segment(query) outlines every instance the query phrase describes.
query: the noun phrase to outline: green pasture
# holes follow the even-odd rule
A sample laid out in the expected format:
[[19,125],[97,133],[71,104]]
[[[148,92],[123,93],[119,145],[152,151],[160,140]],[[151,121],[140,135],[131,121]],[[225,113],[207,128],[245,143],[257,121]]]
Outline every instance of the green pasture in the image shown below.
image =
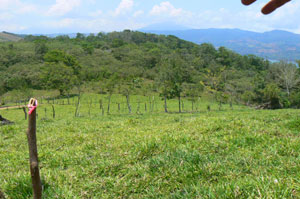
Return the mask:
[[[179,115],[177,99],[168,101],[170,113],[164,113],[163,101],[159,97],[131,96],[132,115],[128,113],[125,97],[113,94],[110,113],[107,115],[107,96],[90,94],[82,96],[78,118],[75,113],[77,97],[71,98],[69,106],[67,99],[54,100],[56,119],[52,118],[52,101],[43,100],[38,109],[37,134],[40,165],[44,191],[44,198],[137,198],[256,198],[300,198],[300,146],[299,142],[300,120],[299,110],[255,110],[241,106],[233,105],[233,110],[228,104],[219,109],[219,105],[208,100],[198,99],[193,112],[191,101],[184,99],[184,112]],[[15,125],[0,127],[0,188],[7,198],[15,199],[32,198],[28,149],[26,135],[27,122],[21,109],[4,110],[0,110],[0,115],[15,122]],[[103,116],[99,101],[102,100],[105,111]],[[151,100],[156,102],[152,111],[149,107]],[[212,111],[206,110],[209,104]]]

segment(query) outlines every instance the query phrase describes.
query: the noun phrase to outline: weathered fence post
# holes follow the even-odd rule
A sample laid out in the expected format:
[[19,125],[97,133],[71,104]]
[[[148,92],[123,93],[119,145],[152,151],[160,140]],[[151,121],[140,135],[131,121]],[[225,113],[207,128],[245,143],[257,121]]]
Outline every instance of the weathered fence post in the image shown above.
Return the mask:
[[108,101],[107,110],[107,115],[111,114],[110,113],[110,109],[111,97],[111,93],[108,97]]
[[132,109],[131,111],[130,98],[128,94],[126,96],[127,105],[129,113],[130,115],[132,111]]
[[45,117],[47,120],[47,108],[44,109],[45,113]]
[[164,105],[165,113],[168,113],[167,102],[167,96],[164,96]]
[[30,164],[30,169],[32,181],[33,191],[33,198],[36,199],[41,199],[42,197],[42,187],[38,163],[38,153],[37,149],[36,132],[36,114],[37,100],[35,99],[31,99],[28,105],[29,109],[29,118],[27,135],[28,141],[29,150]]
[[90,116],[91,115],[91,111],[92,101],[90,101],[88,108],[88,115]]
[[101,98],[100,100],[100,108],[102,111],[102,115],[104,115],[104,111],[103,102]]
[[24,107],[22,107],[25,117],[25,120],[27,120],[27,115],[26,108]]
[[80,103],[80,95],[78,98],[78,101],[76,105],[75,116],[76,117],[80,116],[79,115]]
[[55,119],[55,109],[53,104],[52,107],[53,119]]
[[101,98],[99,102],[100,104],[100,109],[103,109],[103,103]]

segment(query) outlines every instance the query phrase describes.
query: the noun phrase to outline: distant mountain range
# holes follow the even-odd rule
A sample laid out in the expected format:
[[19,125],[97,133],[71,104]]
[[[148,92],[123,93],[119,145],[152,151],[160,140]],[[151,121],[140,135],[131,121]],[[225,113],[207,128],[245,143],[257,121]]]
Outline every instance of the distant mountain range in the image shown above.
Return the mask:
[[[244,55],[248,54],[252,54],[271,60],[286,60],[291,61],[300,60],[300,34],[295,34],[287,31],[277,30],[261,33],[236,29],[188,29],[182,26],[174,24],[165,23],[163,24],[158,24],[149,26],[137,31],[148,33],[169,35],[173,35],[179,38],[199,44],[204,43],[210,43],[217,47],[223,46],[236,52]],[[0,42],[5,41],[19,41],[25,35],[18,35],[6,32],[0,32]],[[54,37],[62,35],[67,35],[72,38],[76,37],[76,33],[67,34],[60,33],[44,35],[50,37]],[[40,36],[37,33],[36,36]],[[88,34],[83,34],[87,36]]]
[[285,31],[277,30],[261,33],[254,32],[237,29],[202,29],[170,30],[151,30],[147,28],[139,30],[148,33],[169,35],[173,35],[182,39],[193,42],[198,44],[205,43],[211,43],[217,47],[224,46],[236,52],[244,55],[247,54],[254,54],[258,56],[272,60],[287,60],[292,61],[300,59],[300,35]]

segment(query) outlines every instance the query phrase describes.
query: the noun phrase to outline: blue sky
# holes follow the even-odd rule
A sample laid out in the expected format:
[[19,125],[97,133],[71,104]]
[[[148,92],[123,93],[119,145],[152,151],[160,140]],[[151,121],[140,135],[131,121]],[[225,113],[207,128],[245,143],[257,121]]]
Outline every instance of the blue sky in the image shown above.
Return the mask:
[[247,7],[242,5],[239,0],[42,0],[0,0],[0,31],[6,31],[18,33],[42,34],[49,33],[72,33],[81,32],[85,33],[105,31],[119,31],[125,29],[130,29],[134,30],[149,26],[150,24],[165,23],[176,24],[190,28],[202,29],[203,28],[237,28],[259,32],[269,31],[275,29],[288,30],[296,33],[300,33],[300,1],[293,0],[283,7],[279,9],[273,14],[265,16],[260,13],[261,7],[269,1],[267,0],[259,0],[254,4]]

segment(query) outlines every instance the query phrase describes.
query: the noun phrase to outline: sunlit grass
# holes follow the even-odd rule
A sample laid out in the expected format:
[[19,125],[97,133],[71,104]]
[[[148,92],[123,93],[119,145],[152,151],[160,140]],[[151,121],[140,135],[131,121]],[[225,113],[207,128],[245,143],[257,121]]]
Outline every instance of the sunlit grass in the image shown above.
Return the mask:
[[[198,112],[192,112],[189,102],[185,103],[186,109],[184,114],[178,114],[177,101],[173,100],[169,102],[169,107],[172,114],[163,113],[163,102],[156,96],[157,109],[152,112],[140,105],[140,113],[136,114],[137,104],[132,104],[134,114],[128,114],[125,103],[122,107],[119,113],[117,103],[124,103],[125,97],[117,96],[113,97],[111,114],[103,116],[99,106],[100,97],[106,103],[105,97],[96,95],[85,95],[82,100],[80,111],[80,117],[74,118],[75,105],[55,105],[56,119],[52,118],[52,105],[44,104],[38,108],[38,143],[41,173],[44,185],[44,198],[300,198],[300,180],[299,110],[259,111],[253,110],[240,106],[234,106],[232,110],[225,104],[219,112],[218,105],[207,101],[199,101]],[[27,124],[22,109],[14,110],[1,110],[0,114],[15,122],[15,126],[0,126],[0,188],[8,198],[32,198],[27,145],[25,132]],[[149,105],[149,97],[134,96],[131,102],[138,102]],[[212,107],[212,111],[208,112],[206,108],[209,103]]]

